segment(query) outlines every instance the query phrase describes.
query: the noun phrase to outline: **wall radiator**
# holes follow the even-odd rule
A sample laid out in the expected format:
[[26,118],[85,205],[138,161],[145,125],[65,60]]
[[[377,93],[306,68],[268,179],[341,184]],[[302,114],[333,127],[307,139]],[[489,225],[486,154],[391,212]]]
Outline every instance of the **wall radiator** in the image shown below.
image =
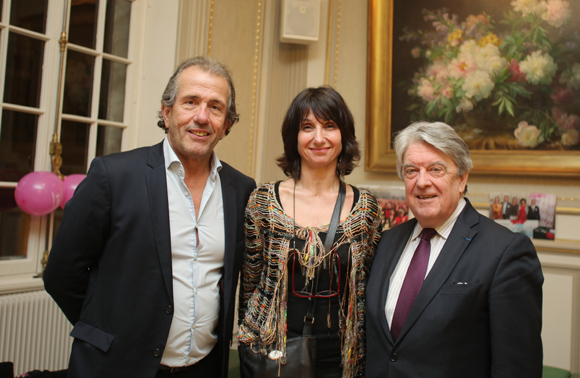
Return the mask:
[[34,370],[46,370],[55,371],[67,368],[73,339],[69,336],[72,326],[45,290],[16,294],[0,295],[0,362],[14,362],[14,374],[17,375]]

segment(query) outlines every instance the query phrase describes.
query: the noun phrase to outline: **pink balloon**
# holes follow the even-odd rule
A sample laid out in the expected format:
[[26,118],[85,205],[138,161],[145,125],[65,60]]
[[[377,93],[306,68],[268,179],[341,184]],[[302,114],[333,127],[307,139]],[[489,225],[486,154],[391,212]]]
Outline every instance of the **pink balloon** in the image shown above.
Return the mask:
[[58,176],[51,172],[37,171],[39,172],[32,172],[26,175],[19,181],[15,190],[15,200],[19,207],[25,212],[32,215],[45,215],[55,210],[61,203],[63,196],[63,186],[62,182]]
[[63,181],[64,195],[60,205],[64,210],[65,205],[68,201],[73,196],[74,192],[79,184],[86,176],[82,174],[72,174],[65,177]]

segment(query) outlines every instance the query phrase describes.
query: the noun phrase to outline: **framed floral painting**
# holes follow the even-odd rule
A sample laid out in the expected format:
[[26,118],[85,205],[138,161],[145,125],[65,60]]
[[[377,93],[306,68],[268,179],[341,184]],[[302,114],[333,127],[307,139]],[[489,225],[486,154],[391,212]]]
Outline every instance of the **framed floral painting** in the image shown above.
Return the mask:
[[369,22],[366,169],[376,171],[395,171],[395,157],[391,142],[395,134],[416,120],[443,121],[451,125],[469,146],[474,162],[474,173],[488,174],[565,176],[580,177],[580,0],[369,0]]

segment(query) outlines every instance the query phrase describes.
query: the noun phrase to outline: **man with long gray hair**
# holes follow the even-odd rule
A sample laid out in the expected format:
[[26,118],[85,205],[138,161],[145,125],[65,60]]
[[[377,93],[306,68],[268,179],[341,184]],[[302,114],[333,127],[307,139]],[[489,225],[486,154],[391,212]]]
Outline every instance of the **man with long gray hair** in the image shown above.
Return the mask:
[[244,245],[243,224],[245,206],[256,182],[217,158],[214,148],[237,121],[234,87],[229,73],[223,65],[207,57],[196,57],[181,64],[169,81],[162,97],[159,125],[168,134],[162,142],[151,147],[95,158],[87,175],[65,208],[63,221],[58,230],[44,275],[45,286],[74,327],[71,333],[74,339],[68,372],[68,378],[159,377],[227,377],[229,346],[232,337],[235,296]]
[[383,233],[375,255],[366,292],[367,318],[367,344],[366,377],[411,378],[419,377],[442,378],[541,377],[543,356],[541,337],[542,291],[543,276],[535,249],[528,236],[514,233],[478,213],[464,196],[467,191],[467,178],[473,164],[466,144],[451,127],[443,123],[420,122],[411,125],[397,135],[395,141],[398,174],[404,183],[407,203],[415,218]]

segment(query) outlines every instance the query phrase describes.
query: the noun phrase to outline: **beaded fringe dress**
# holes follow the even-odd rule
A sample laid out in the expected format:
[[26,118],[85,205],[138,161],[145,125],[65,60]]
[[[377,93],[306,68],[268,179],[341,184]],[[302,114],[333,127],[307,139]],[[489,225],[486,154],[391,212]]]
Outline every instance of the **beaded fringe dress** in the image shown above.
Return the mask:
[[[285,357],[286,333],[286,310],[288,291],[288,258],[291,247],[291,241],[294,236],[294,221],[282,208],[276,199],[275,182],[260,185],[251,195],[245,214],[246,252],[243,259],[240,294],[238,339],[240,343],[251,344],[254,351],[259,351],[266,354],[272,351],[280,351]],[[339,317],[342,357],[343,377],[356,377],[364,374],[365,338],[364,310],[365,288],[375,248],[380,238],[381,227],[380,208],[377,199],[368,191],[360,189],[360,197],[346,218],[338,224],[337,234],[343,234],[332,246],[333,251],[345,244],[349,244],[349,254],[348,295],[341,299]],[[317,228],[296,226],[296,236],[302,239],[313,239],[305,248],[312,248],[313,244],[320,252],[323,244],[318,234],[327,231],[328,225]]]

